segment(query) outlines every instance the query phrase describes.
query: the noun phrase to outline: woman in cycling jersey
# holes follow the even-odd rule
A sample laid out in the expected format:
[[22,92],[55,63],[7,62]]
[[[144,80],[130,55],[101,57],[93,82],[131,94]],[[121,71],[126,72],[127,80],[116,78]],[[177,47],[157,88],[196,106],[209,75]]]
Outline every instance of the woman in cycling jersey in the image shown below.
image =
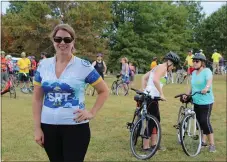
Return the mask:
[[[207,146],[206,141],[206,136],[208,137],[209,143],[209,150],[210,152],[214,152],[216,151],[214,143],[214,139],[213,130],[210,121],[210,117],[213,104],[214,100],[214,96],[212,90],[212,82],[213,78],[211,70],[208,68],[206,68],[206,57],[202,54],[198,53],[194,55],[193,60],[193,64],[195,71],[193,71],[191,80],[191,84],[190,88],[186,94],[190,94],[201,90],[202,94],[197,94],[192,97],[194,105],[194,110],[196,114],[196,117],[203,131],[202,146],[206,147]],[[183,96],[183,99],[187,99],[187,95]],[[211,91],[208,93],[206,92]]]
[[[163,85],[166,84],[167,76],[167,72],[171,71],[171,70],[175,67],[173,66],[178,64],[180,60],[178,55],[177,54],[173,52],[170,52],[166,54],[164,58],[164,62],[161,64],[160,64],[145,74],[142,78],[142,87],[145,93],[149,92],[150,95],[156,97],[160,96],[163,99],[161,100],[166,100],[162,89]],[[152,101],[148,103],[148,113],[149,113],[155,116],[159,121],[160,123],[160,117],[159,106],[158,102],[154,101]],[[149,143],[150,139],[144,139],[143,149],[146,150],[151,148],[152,149],[156,144],[156,135],[154,134],[148,136],[151,136],[151,146],[150,148]]]
[[[33,108],[33,112],[35,128],[35,140],[40,146],[44,147],[50,161],[83,161],[90,141],[90,134],[89,121],[95,117],[99,109],[102,107],[108,96],[108,87],[98,73],[90,63],[73,55],[75,39],[75,33],[72,27],[67,24],[59,24],[54,29],[50,36],[52,42],[56,51],[56,56],[42,60],[35,74],[34,83]],[[89,111],[85,109],[84,87],[86,83],[92,84],[98,93],[98,96],[94,105]]]
[[129,83],[129,70],[128,59],[125,57],[124,56],[121,60],[122,66],[121,73],[123,82],[128,83]]

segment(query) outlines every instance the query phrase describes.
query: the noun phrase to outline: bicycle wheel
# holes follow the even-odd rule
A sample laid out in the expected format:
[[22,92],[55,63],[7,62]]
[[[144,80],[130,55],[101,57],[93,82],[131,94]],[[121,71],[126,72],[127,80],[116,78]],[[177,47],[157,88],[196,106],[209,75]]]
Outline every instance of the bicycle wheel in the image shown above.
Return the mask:
[[124,83],[120,83],[119,85],[118,83],[117,89],[117,93],[116,91],[117,96],[126,96],[128,94],[128,90],[129,90],[128,84]]
[[185,107],[183,106],[181,106],[179,110],[178,115],[177,125],[175,125],[175,127],[177,130],[177,138],[179,143],[181,143],[180,134],[180,124],[182,120],[184,117],[184,111]]
[[183,149],[186,154],[186,155],[194,157],[195,156],[199,154],[201,148],[202,134],[200,126],[196,118],[195,114],[187,114],[183,119],[180,128],[180,132],[181,144]]
[[111,90],[111,94],[115,95],[116,93],[117,85],[117,81],[115,81],[112,83]]
[[[131,132],[130,139],[130,148],[134,156],[138,159],[143,160],[151,158],[156,152],[161,141],[161,128],[159,122],[156,117],[155,117],[152,115],[146,115],[146,117],[145,119],[141,119],[141,118],[136,122]],[[150,135],[148,134],[151,134],[157,138],[155,138],[155,143],[152,147],[150,144],[150,148],[145,150],[144,148],[143,150],[143,143],[144,139],[150,139]]]
[[16,98],[16,91],[14,86],[12,87],[11,87],[9,92],[10,94],[10,98]]

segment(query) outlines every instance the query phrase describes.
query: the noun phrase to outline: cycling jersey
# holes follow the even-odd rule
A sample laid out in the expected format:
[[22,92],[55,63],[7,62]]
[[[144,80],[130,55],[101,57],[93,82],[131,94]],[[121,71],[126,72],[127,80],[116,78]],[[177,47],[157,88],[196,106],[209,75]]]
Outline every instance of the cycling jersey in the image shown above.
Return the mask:
[[34,85],[41,85],[44,92],[44,98],[41,116],[41,123],[47,124],[66,125],[72,125],[84,123],[88,123],[88,119],[79,123],[78,123],[72,119],[77,115],[72,113],[74,113],[76,109],[85,109],[85,99],[84,94],[85,84],[88,83],[94,86],[99,83],[102,79],[98,73],[94,68],[88,61],[72,56],[72,58],[58,79],[56,76],[55,71],[56,57],[49,58],[42,60],[41,64],[38,66],[37,71],[35,75],[34,81]]
[[[144,93],[148,93],[146,92],[148,91],[150,95],[156,97],[160,96],[160,94],[155,85],[154,84],[153,79],[155,70],[156,70],[158,66],[155,67],[155,68],[150,71],[150,73],[146,88],[145,87]],[[165,85],[167,81],[167,71],[165,75],[165,76],[160,78],[160,85],[162,89],[163,85]]]
[[212,56],[213,62],[218,63],[219,63],[220,58],[222,57],[219,53],[215,52],[215,54],[214,52]]
[[19,59],[17,63],[20,70],[19,69],[19,73],[29,73],[29,68],[31,64],[30,60],[27,58],[22,58],[20,59]]
[[186,58],[186,60],[188,64],[188,66],[193,66],[193,64],[192,59],[194,55],[188,55]]
[[1,57],[1,70],[3,71],[7,71],[7,60],[3,57]]

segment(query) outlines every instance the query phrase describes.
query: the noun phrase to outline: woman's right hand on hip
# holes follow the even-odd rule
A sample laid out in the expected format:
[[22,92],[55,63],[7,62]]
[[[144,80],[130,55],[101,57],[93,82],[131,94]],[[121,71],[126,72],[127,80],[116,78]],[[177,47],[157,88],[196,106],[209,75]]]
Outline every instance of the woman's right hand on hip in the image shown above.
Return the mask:
[[36,128],[35,131],[35,140],[37,144],[38,144],[42,147],[44,147],[44,136],[43,132],[41,128]]

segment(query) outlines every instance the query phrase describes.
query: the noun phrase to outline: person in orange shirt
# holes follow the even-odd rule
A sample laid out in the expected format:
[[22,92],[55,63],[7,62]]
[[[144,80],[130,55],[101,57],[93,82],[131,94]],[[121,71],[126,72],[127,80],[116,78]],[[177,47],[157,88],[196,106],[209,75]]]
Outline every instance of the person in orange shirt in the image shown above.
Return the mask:
[[8,80],[7,64],[7,61],[5,57],[5,52],[3,51],[1,51],[1,81],[2,85],[6,85],[5,84]]
[[150,66],[151,71],[153,68],[157,66],[157,57],[153,57],[153,60]]

